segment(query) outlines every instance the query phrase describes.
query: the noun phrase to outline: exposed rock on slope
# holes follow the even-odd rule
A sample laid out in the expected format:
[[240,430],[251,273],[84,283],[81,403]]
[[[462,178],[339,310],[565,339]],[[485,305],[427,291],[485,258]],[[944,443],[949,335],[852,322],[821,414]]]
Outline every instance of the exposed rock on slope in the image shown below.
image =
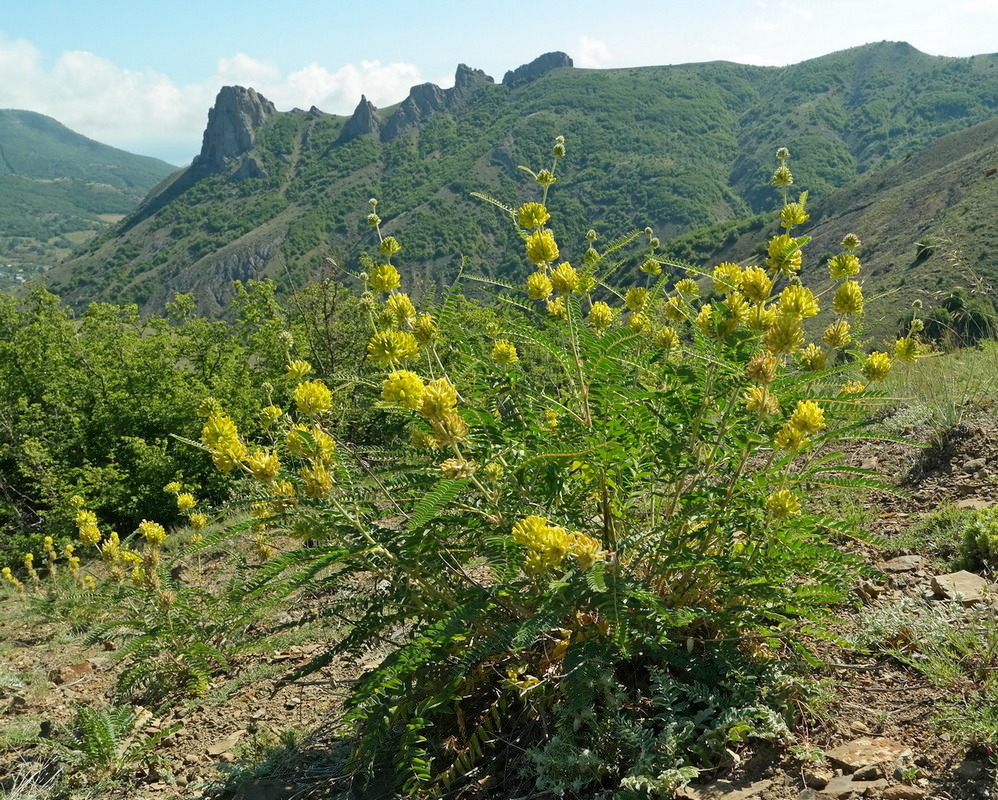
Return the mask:
[[215,104],[209,112],[207,125],[204,135],[201,153],[194,162],[199,166],[211,169],[220,169],[226,165],[226,159],[246,153],[253,147],[256,133],[276,111],[274,104],[257,93],[254,89],[237,86],[224,86],[218,93]]
[[514,70],[507,71],[502,82],[504,86],[515,87],[527,83],[558,67],[570,67],[574,66],[572,59],[564,52],[556,51],[544,54],[529,63]]

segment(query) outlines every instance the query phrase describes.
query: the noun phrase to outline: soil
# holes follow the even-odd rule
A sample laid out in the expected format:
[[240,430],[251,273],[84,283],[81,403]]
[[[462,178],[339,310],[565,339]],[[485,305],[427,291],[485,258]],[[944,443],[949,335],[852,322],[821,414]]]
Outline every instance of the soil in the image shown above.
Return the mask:
[[[953,692],[927,684],[921,675],[889,658],[863,657],[828,644],[820,654],[826,665],[819,670],[831,693],[826,705],[804,722],[796,755],[783,751],[763,752],[729,770],[722,780],[691,786],[681,793],[691,800],[770,800],[848,798],[990,800],[995,784],[988,771],[989,752],[968,752],[933,722],[937,702]],[[133,775],[103,796],[110,798],[258,798],[268,800],[341,796],[335,777],[343,759],[338,722],[350,682],[379,659],[374,653],[355,663],[335,663],[301,681],[281,689],[278,679],[322,651],[329,641],[315,639],[283,650],[245,659],[215,681],[204,700],[176,704],[155,718],[158,729],[179,726],[160,746],[162,765]],[[857,581],[856,592],[864,606],[883,606],[908,596],[931,602],[934,567],[930,560],[910,559],[910,569],[886,569],[891,540],[926,513],[951,503],[979,509],[998,504],[998,424],[991,418],[961,421],[929,449],[875,440],[857,442],[848,454],[849,463],[872,471],[904,493],[871,491],[865,500],[872,538],[888,544],[887,548],[854,543],[877,571]],[[33,735],[46,734],[73,719],[74,703],[99,707],[113,701],[117,665],[110,645],[82,646],[64,622],[34,622],[24,599],[14,597],[0,613],[0,727]],[[37,744],[0,745],[0,787],[15,796],[16,775],[56,769]],[[844,745],[875,750],[886,742],[896,749],[866,765],[856,768],[827,755]],[[843,609],[842,633],[857,627],[857,610]],[[294,747],[278,747],[290,730],[299,734]],[[823,761],[800,760],[804,749],[827,756]],[[258,767],[270,755],[266,769]]]

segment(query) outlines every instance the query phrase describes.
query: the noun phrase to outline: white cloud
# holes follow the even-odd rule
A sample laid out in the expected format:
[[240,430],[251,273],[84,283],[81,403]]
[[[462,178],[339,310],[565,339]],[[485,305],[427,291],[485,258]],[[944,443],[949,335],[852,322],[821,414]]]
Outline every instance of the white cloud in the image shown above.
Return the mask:
[[570,54],[576,67],[585,68],[599,68],[607,65],[612,62],[612,55],[606,43],[583,35],[578,39],[575,52]]
[[344,65],[333,72],[315,62],[285,76],[275,64],[240,53],[218,60],[214,75],[199,83],[179,85],[159,72],[127,70],[90,52],[76,51],[63,53],[49,69],[43,65],[42,53],[29,41],[7,39],[0,34],[0,108],[26,109],[49,115],[83,135],[131,151],[156,155],[176,163],[186,163],[198,152],[209,109],[221,85],[250,85],[283,110],[314,105],[329,113],[350,114],[363,94],[379,107],[402,101],[411,86],[423,82],[418,67],[404,62],[385,64],[373,60]]

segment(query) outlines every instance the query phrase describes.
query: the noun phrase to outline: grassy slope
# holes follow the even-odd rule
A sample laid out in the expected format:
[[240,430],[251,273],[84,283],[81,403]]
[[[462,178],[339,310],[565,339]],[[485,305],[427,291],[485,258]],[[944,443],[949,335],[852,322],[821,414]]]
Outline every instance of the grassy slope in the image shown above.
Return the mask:
[[578,256],[582,233],[591,226],[608,236],[651,224],[663,238],[774,208],[774,196],[768,185],[777,145],[790,146],[798,186],[823,199],[863,174],[893,164],[945,134],[988,120],[998,106],[996,55],[957,59],[927,56],[905,44],[881,42],[781,69],[719,63],[617,70],[559,69],[514,90],[489,84],[458,113],[439,113],[419,130],[386,145],[366,136],[342,145],[336,142],[344,118],[300,112],[277,115],[260,133],[255,154],[270,177],[239,182],[217,174],[170,193],[52,273],[53,287],[78,303],[100,298],[159,306],[176,290],[199,289],[203,310],[215,311],[228,293],[228,280],[266,275],[297,283],[322,265],[326,256],[355,269],[358,253],[371,244],[363,220],[368,196],[379,196],[386,230],[402,237],[411,286],[428,287],[451,279],[464,256],[476,272],[513,278],[525,270],[517,242],[497,210],[469,197],[478,189],[513,205],[524,198],[524,177],[515,165],[547,166],[552,137],[565,134],[569,150],[550,200],[565,257]]

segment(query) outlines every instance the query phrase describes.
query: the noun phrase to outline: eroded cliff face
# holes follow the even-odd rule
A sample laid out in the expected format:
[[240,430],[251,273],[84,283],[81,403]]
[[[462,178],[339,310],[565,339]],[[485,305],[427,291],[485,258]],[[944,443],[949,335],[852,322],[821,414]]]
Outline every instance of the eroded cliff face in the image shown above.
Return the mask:
[[501,83],[512,88],[529,82],[557,68],[574,66],[573,61],[566,53],[559,51],[545,53],[527,64],[506,72]]
[[219,91],[214,105],[209,112],[201,151],[194,164],[204,169],[214,170],[226,168],[227,160],[247,153],[254,145],[257,131],[277,112],[275,105],[253,89],[239,86],[225,86]]

